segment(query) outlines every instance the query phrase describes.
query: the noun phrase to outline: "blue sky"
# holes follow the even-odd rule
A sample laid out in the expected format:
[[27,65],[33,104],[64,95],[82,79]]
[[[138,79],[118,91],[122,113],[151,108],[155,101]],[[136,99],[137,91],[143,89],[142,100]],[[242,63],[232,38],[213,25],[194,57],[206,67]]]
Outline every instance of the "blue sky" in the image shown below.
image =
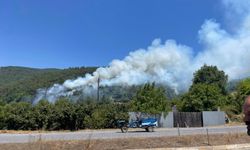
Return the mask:
[[205,19],[214,18],[223,25],[223,9],[218,0],[118,0],[76,0],[72,1],[60,0],[44,0],[40,1],[28,0],[2,0],[0,3],[0,66],[20,66],[44,68],[62,68],[82,66],[106,66],[112,59],[122,59],[131,51],[141,48],[147,48],[155,38],[161,38],[163,42],[168,39],[175,39],[177,43],[184,44],[193,48],[196,52],[202,49],[198,39],[198,32]]

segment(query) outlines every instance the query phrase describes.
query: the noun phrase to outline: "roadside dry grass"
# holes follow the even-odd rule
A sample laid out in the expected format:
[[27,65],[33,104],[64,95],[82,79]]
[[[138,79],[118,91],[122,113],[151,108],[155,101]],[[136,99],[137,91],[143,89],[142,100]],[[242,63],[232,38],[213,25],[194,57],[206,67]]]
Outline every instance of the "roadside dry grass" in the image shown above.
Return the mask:
[[241,144],[250,142],[250,137],[245,134],[239,133],[241,134],[221,134],[209,135],[209,145],[208,143],[208,139],[206,135],[179,136],[171,137],[146,138],[126,138],[122,139],[102,140],[94,140],[88,139],[90,140],[76,141],[47,141],[49,142],[39,140],[39,141],[33,143],[15,144],[0,144],[0,149],[7,150],[72,150],[70,149],[79,150],[100,150],[111,149],[115,150],[117,149],[150,148],[176,147],[204,146],[211,145]]
[[0,130],[0,134],[6,134],[4,133],[9,134],[29,134],[33,133],[31,134],[36,133],[54,133],[67,132],[65,133],[69,132],[73,132],[86,131],[92,132],[93,131],[104,131],[115,130],[113,129],[95,129],[97,130],[89,129],[84,129],[82,130],[71,131],[69,130],[56,130],[52,131],[44,130]]

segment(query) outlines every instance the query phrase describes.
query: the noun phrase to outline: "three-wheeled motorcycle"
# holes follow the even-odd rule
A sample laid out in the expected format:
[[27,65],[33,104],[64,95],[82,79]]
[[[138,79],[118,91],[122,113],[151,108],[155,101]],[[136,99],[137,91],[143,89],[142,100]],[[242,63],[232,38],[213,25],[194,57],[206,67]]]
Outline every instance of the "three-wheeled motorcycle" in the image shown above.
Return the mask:
[[128,132],[128,128],[142,128],[146,130],[148,132],[153,132],[156,127],[158,127],[158,124],[157,119],[153,118],[143,118],[145,119],[135,120],[137,121],[132,121],[129,123],[124,120],[120,120],[118,123],[119,127],[123,133],[124,133]]

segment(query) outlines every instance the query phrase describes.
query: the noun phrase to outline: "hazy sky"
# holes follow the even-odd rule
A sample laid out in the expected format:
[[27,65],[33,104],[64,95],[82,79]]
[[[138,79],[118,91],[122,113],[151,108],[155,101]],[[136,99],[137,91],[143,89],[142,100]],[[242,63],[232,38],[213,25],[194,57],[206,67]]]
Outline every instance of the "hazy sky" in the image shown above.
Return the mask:
[[198,32],[206,19],[214,19],[221,23],[222,27],[227,29],[223,15],[223,8],[218,0],[75,0],[71,1],[67,0],[43,0],[39,1],[29,0],[0,0],[0,66],[21,66],[47,68],[52,67],[62,68],[78,66],[106,66],[114,59],[121,59],[128,55],[129,52],[142,48],[147,48],[155,38],[159,38],[163,40],[173,39],[177,42],[192,47],[196,53],[203,48],[199,43]]

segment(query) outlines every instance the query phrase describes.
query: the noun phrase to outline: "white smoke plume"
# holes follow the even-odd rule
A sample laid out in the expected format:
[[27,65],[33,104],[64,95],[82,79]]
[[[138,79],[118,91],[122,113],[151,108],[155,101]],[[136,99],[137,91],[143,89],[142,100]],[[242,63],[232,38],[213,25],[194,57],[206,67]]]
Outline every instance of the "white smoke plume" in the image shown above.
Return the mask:
[[[155,39],[147,49],[140,49],[132,52],[122,60],[114,60],[106,67],[98,68],[92,75],[88,74],[84,77],[80,77],[75,80],[67,80],[61,85],[57,84],[46,90],[39,90],[35,102],[35,103],[45,97],[52,102],[61,96],[66,96],[71,95],[76,91],[80,91],[86,94],[91,93],[92,89],[96,89],[98,77],[101,79],[100,86],[125,85],[139,85],[148,82],[154,82],[168,85],[177,91],[186,90],[191,83],[194,71],[198,69],[204,64],[211,65],[215,65],[229,75],[229,79],[238,79],[250,76],[250,2],[247,0],[225,0],[221,3],[225,8],[227,20],[231,19],[228,23],[234,24],[234,32],[230,33],[223,29],[219,23],[212,19],[205,21],[198,33],[200,41],[204,48],[204,49],[197,54],[194,53],[192,48],[184,45],[178,44],[173,40],[168,40],[162,44],[160,39]],[[237,23],[233,22],[235,16],[238,22]]]

